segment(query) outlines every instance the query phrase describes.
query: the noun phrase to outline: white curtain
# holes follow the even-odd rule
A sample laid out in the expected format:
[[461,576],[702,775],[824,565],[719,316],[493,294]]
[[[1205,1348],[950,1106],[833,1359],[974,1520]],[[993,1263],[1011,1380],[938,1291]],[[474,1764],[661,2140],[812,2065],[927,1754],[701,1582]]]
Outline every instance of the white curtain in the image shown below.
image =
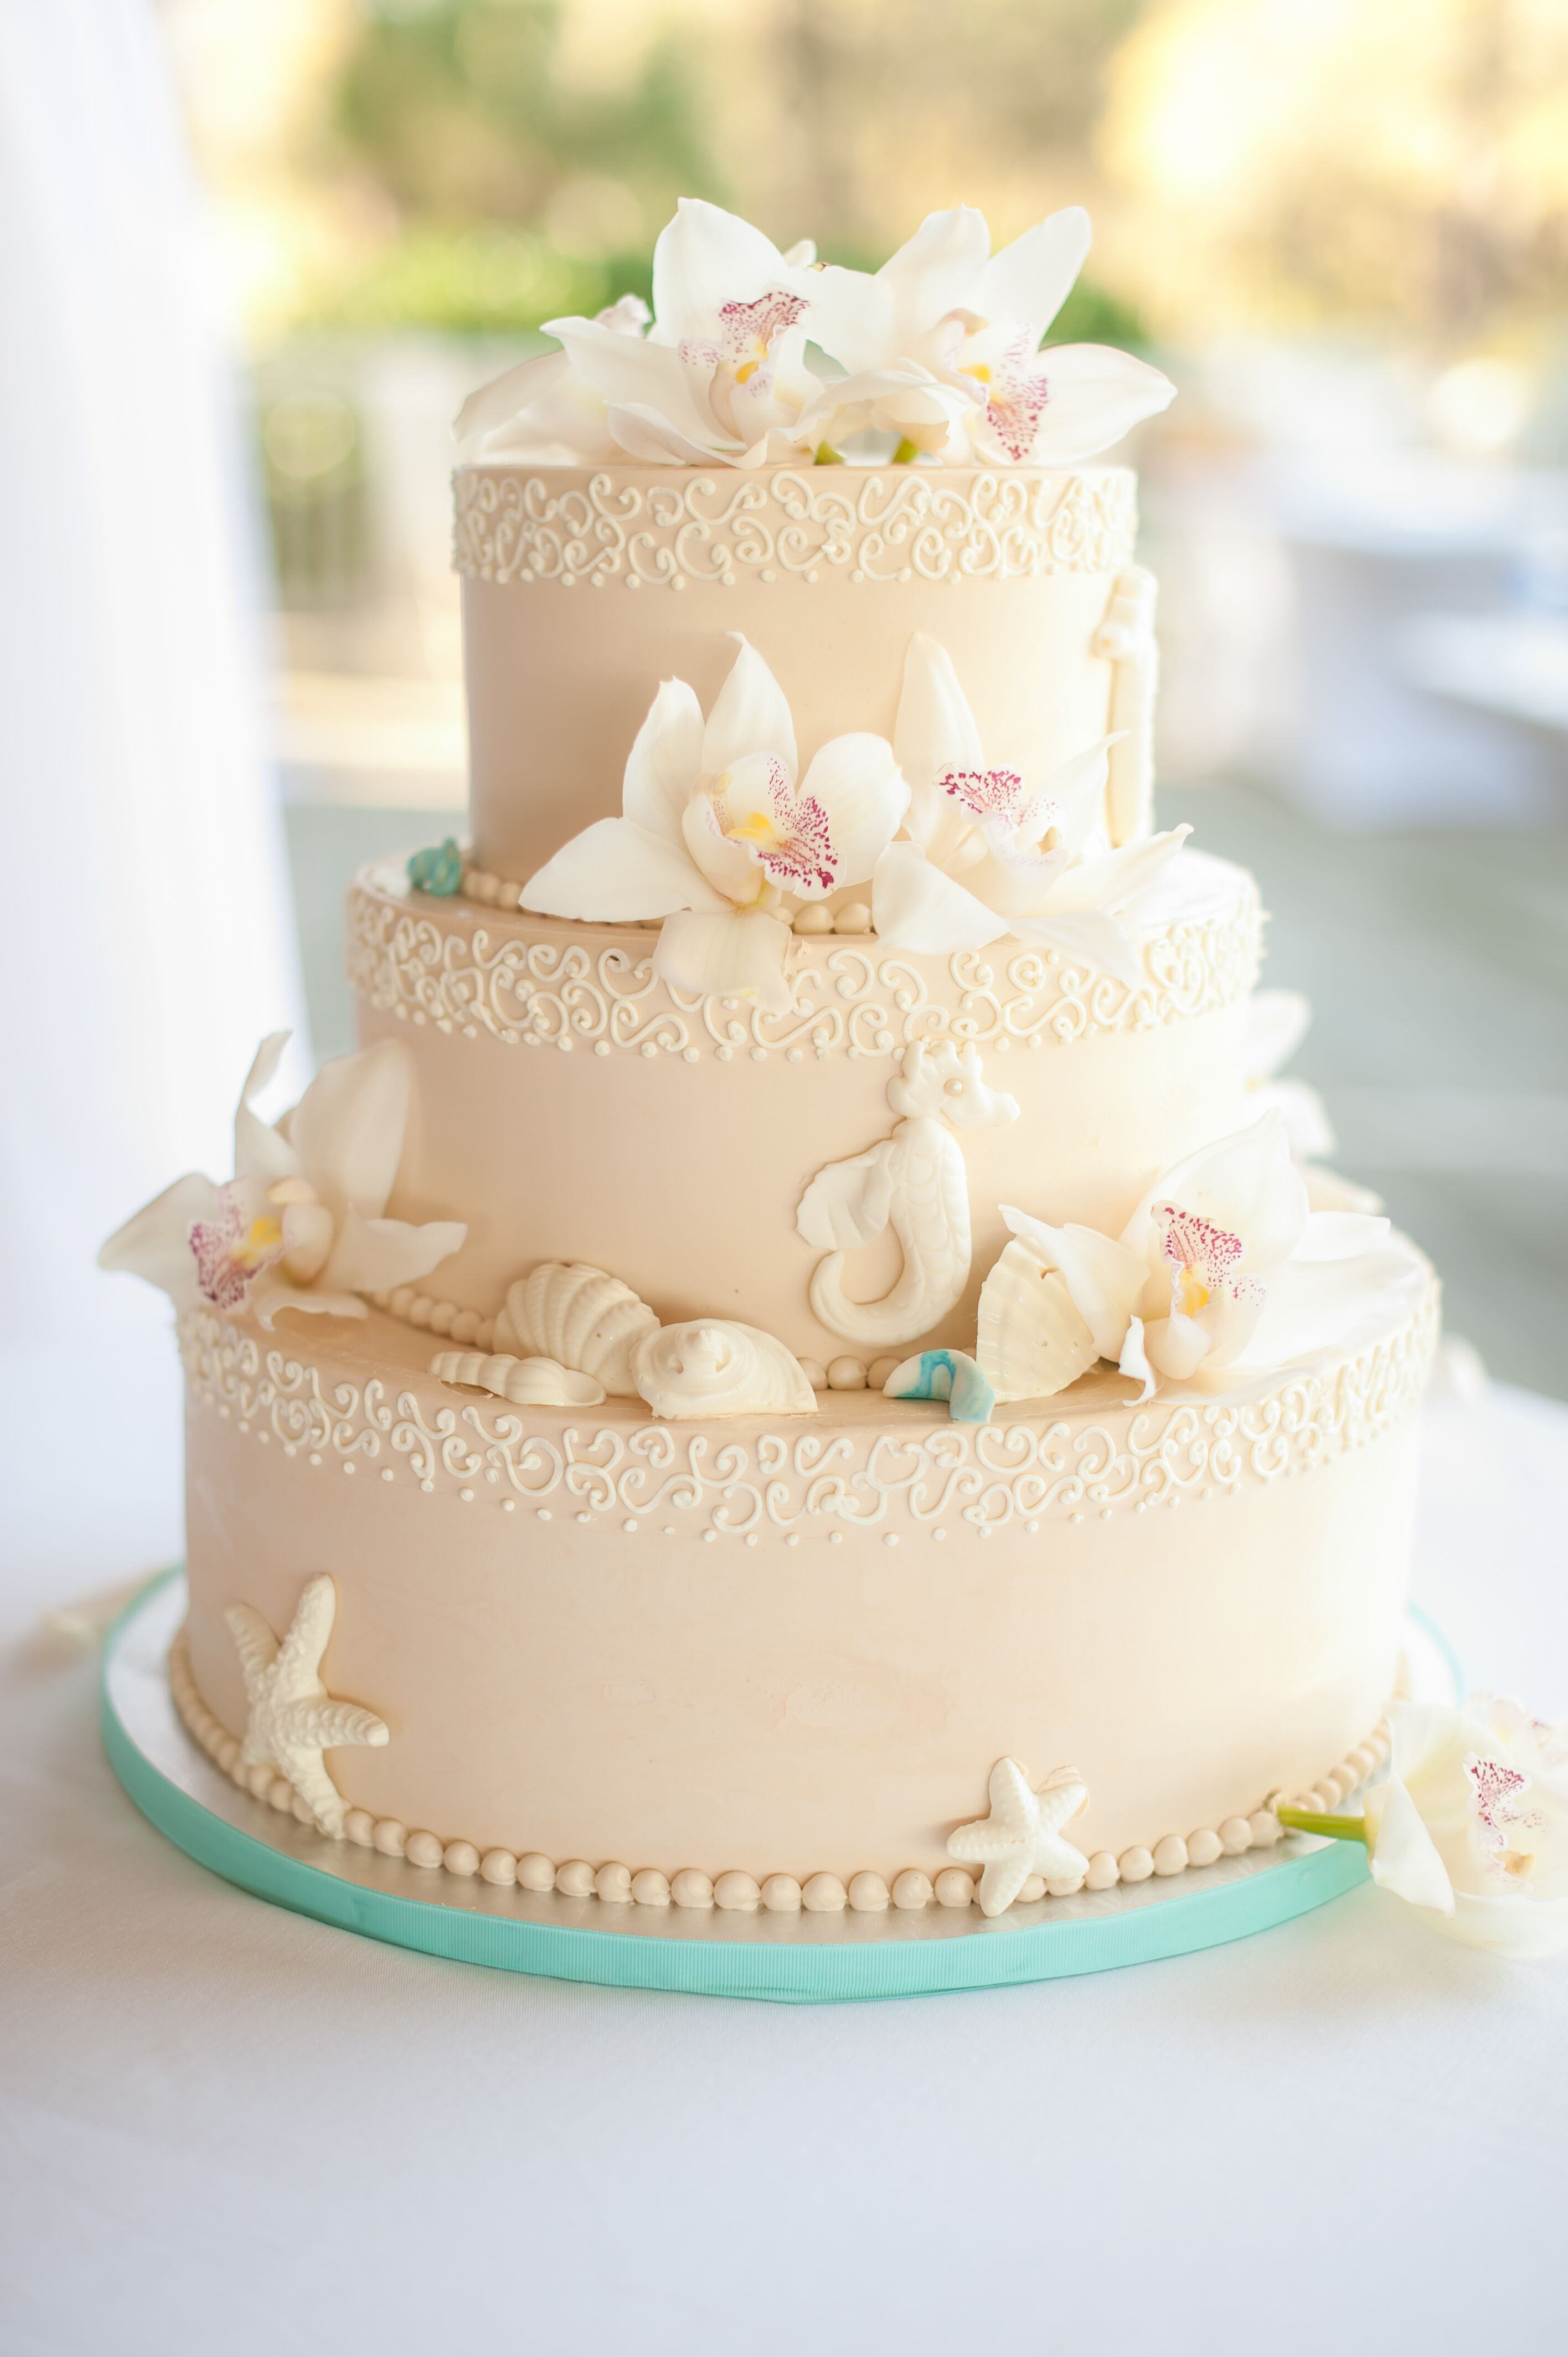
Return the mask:
[[216,303],[200,199],[151,0],[0,0],[0,1330],[69,1335],[152,1314],[147,1289],[92,1267],[101,1238],[169,1178],[195,1166],[226,1176],[233,1099],[258,1036],[300,1020],[301,1003],[278,811],[265,742],[258,521],[247,468],[239,383]]

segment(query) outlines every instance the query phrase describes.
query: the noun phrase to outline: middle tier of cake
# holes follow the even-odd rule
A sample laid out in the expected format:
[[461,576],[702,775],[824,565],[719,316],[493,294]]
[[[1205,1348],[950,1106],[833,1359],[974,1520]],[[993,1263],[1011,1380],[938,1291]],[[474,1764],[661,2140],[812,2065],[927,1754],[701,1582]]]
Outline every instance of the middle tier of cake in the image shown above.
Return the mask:
[[[942,957],[893,952],[870,935],[798,938],[790,947],[789,1013],[673,993],[653,973],[649,929],[571,923],[413,891],[391,863],[362,873],[349,898],[349,958],[364,1041],[402,1038],[414,1060],[413,1103],[392,1215],[467,1220],[467,1240],[428,1285],[446,1308],[492,1318],[514,1279],[542,1261],[587,1261],[624,1280],[668,1322],[706,1315],[753,1324],[823,1367],[848,1354],[869,1366],[886,1351],[972,1343],[980,1284],[1008,1240],[1001,1205],[1117,1233],[1150,1184],[1196,1149],[1246,1125],[1246,1003],[1257,973],[1261,916],[1252,879],[1230,864],[1186,850],[1141,909],[1142,981],[1134,986],[1016,942]],[[824,1325],[810,1297],[824,1253],[796,1229],[800,1198],[823,1171],[885,1146],[886,1219],[876,1240],[850,1251],[842,1269],[847,1314]],[[964,1287],[923,1331],[891,1330],[878,1306],[927,1244],[921,1223],[944,1183],[967,1193],[973,1244]],[[940,1105],[945,1166],[901,1188],[892,1147],[927,1097]]]

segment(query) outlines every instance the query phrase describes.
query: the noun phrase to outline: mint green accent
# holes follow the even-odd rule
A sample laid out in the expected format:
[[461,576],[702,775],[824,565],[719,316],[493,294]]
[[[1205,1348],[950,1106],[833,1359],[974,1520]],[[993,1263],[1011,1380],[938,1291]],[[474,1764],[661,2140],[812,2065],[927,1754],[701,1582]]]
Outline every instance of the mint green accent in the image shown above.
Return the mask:
[[916,1361],[907,1361],[887,1380],[886,1395],[897,1398],[949,1402],[950,1421],[980,1425],[988,1423],[995,1405],[995,1395],[972,1357],[943,1347],[920,1353]]
[[1364,1817],[1305,1811],[1283,1804],[1275,1810],[1275,1814],[1283,1826],[1336,1840],[1366,1844],[1367,1834]]
[[434,897],[452,897],[460,890],[463,878],[463,867],[460,851],[455,839],[448,838],[437,848],[423,849],[410,856],[406,865],[410,884]]
[[840,453],[825,440],[817,446],[812,463],[819,466],[844,463]]
[[920,453],[918,447],[907,436],[901,439],[893,454],[892,464],[909,464],[918,459]]
[[[912,1932],[915,1917],[847,1918],[860,1934],[832,1944],[651,1936],[543,1924],[374,1891],[282,1854],[216,1816],[172,1782],[138,1749],[114,1712],[106,1676],[119,1637],[149,1598],[178,1574],[177,1566],[150,1581],[122,1614],[105,1641],[100,1725],[109,1761],[125,1792],[149,1822],[200,1865],[256,1896],[323,1922],[403,1947],[492,1968],[596,1984],[805,2004],[909,1996],[1051,1980],[1193,1953],[1268,1930],[1337,1898],[1368,1878],[1364,1852],[1359,1843],[1338,1841],[1208,1891],[1197,1889],[1113,1914],[1017,1927],[977,1918],[972,1931],[931,1941]],[[909,1926],[912,1936],[887,1936],[883,1925]]]

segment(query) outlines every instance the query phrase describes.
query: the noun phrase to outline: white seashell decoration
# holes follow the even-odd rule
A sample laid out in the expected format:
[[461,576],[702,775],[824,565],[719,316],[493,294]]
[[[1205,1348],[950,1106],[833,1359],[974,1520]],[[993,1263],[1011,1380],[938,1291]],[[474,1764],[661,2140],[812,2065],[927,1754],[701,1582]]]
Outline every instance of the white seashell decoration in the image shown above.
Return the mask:
[[519,1357],[508,1353],[488,1354],[478,1351],[455,1351],[439,1353],[432,1362],[432,1372],[444,1382],[484,1390],[517,1405],[588,1407],[602,1405],[607,1394],[595,1377],[571,1369],[550,1357],[539,1356]]
[[590,1265],[546,1262],[508,1289],[502,1339],[516,1341],[519,1357],[541,1356],[595,1378],[608,1394],[629,1397],[637,1394],[631,1361],[635,1345],[659,1327],[656,1314],[622,1281]]
[[682,1420],[758,1412],[810,1414],[817,1407],[812,1387],[801,1365],[776,1338],[752,1327],[731,1321],[705,1319],[658,1329],[640,1340],[632,1359],[637,1388],[658,1418]]
[[1090,1329],[1073,1304],[1060,1273],[1045,1271],[1026,1245],[1015,1239],[1007,1245],[983,1282],[978,1308],[976,1361],[999,1402],[1049,1397],[1068,1386],[1097,1361],[1098,1354]]

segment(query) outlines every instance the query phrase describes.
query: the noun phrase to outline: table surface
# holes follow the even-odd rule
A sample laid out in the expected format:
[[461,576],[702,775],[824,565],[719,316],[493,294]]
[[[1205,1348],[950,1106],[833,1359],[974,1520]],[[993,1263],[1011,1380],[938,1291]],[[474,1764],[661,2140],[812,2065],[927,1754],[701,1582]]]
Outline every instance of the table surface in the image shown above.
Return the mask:
[[[1560,2241],[1568,2176],[1568,1961],[1511,1966],[1447,1943],[1371,1888],[1238,1946],[1079,1981],[884,2005],[798,2009],[526,1980],[376,1945],[271,1908],[207,1876],[142,1821],[111,1779],[95,1735],[95,1660],[39,1615],[178,1552],[177,1394],[165,1350],[133,1336],[98,1390],[115,1404],[85,1477],[38,1411],[72,1368],[17,1351],[0,1363],[7,1460],[0,1738],[5,2003],[0,2008],[0,2347],[7,2357],[135,2357],[210,2348],[227,2357],[338,2342],[398,2356],[455,2342],[594,2352],[943,2352],[1000,2340],[1033,2352],[1446,2352],[1568,2322]],[[1430,1406],[1416,1595],[1449,1634],[1473,1679],[1568,1708],[1568,1602],[1562,1579],[1568,1407],[1495,1386],[1476,1404]]]

